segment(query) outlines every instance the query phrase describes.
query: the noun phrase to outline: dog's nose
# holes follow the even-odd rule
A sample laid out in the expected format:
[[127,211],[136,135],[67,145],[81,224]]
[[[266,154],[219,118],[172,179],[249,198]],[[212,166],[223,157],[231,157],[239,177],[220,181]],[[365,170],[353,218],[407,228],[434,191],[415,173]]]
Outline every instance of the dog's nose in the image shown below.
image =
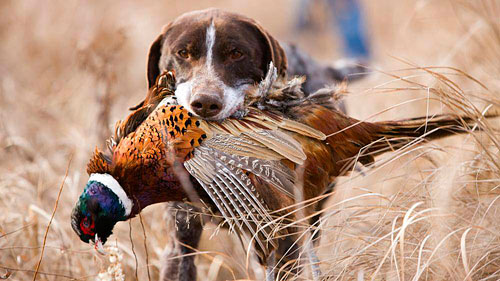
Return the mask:
[[199,95],[190,103],[191,107],[195,113],[201,117],[208,118],[215,116],[222,110],[222,104],[217,98],[217,97],[209,95]]

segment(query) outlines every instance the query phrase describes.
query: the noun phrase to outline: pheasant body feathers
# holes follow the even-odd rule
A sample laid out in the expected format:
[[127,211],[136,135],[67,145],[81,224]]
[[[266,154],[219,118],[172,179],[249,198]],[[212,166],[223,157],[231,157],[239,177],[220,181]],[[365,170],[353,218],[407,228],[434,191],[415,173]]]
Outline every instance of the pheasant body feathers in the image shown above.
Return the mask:
[[[418,137],[429,139],[440,138],[463,130],[458,121],[473,125],[475,120],[451,116],[439,116],[433,119],[424,118],[376,123],[364,122],[349,117],[334,109],[334,92],[321,91],[305,97],[298,88],[304,79],[293,79],[289,82],[277,80],[271,71],[262,84],[249,91],[242,110],[244,114],[217,122],[204,120],[192,114],[185,108],[177,104],[174,93],[176,79],[171,71],[158,77],[156,86],[151,88],[146,98],[125,121],[117,123],[114,137],[108,142],[113,155],[109,158],[97,150],[88,165],[88,172],[112,175],[135,200],[132,215],[137,214],[145,206],[159,202],[184,200],[188,196],[182,188],[186,180],[191,182],[198,194],[218,209],[232,229],[240,233],[247,232],[255,239],[259,254],[264,260],[277,245],[275,237],[287,230],[280,224],[283,219],[293,219],[294,213],[284,214],[278,220],[269,214],[284,210],[296,203],[294,196],[302,193],[303,200],[309,200],[323,193],[330,182],[349,171],[355,161],[370,163],[374,161],[373,157],[394,147],[399,148]],[[298,179],[295,170],[300,165],[303,169],[303,178]],[[181,176],[178,170],[182,166],[192,178]],[[305,210],[312,215],[314,203]]]

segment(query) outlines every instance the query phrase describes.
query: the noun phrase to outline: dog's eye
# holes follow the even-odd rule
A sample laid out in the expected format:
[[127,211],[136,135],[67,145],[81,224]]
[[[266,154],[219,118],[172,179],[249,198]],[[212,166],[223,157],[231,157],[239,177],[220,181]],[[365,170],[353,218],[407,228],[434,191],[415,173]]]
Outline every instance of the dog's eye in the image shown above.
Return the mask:
[[189,53],[186,49],[182,49],[177,52],[177,53],[180,57],[185,59],[189,58]]
[[230,52],[229,56],[231,60],[238,60],[242,58],[243,57],[243,53],[236,49],[234,49]]

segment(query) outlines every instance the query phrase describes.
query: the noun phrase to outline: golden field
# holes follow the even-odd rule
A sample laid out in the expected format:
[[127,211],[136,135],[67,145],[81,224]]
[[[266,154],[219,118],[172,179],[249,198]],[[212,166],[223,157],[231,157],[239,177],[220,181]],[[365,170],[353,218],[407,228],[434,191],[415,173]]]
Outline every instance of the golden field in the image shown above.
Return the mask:
[[[339,58],[340,48],[335,32],[329,29],[328,18],[320,2],[314,10],[317,31],[298,35],[293,28],[293,1],[240,1],[218,0],[152,1],[2,0],[0,8],[0,276],[12,280],[32,280],[43,249],[44,253],[36,280],[95,280],[109,265],[108,259],[97,255],[92,247],[80,241],[70,227],[70,212],[87,180],[85,165],[95,147],[102,148],[115,122],[127,116],[129,107],[136,104],[146,92],[146,57],[149,46],[163,25],[184,12],[213,6],[242,13],[256,19],[279,40],[294,42],[326,63]],[[500,280],[500,136],[498,119],[480,122],[484,131],[449,138],[381,156],[374,167],[362,169],[365,175],[355,172],[351,176],[341,178],[324,214],[320,227],[323,233],[318,249],[324,280]],[[372,73],[365,80],[351,84],[345,99],[350,115],[368,121],[395,119],[451,112],[477,117],[490,105],[494,108],[500,106],[500,0],[459,0],[439,1],[417,0],[362,1],[373,49]],[[169,239],[164,205],[159,204],[147,208],[142,214],[144,231],[138,218],[117,224],[108,244],[116,245],[123,257],[119,263],[128,280],[158,280],[162,252]],[[223,231],[217,232],[216,225],[207,225],[197,261],[199,280],[262,280],[262,270],[253,259],[247,264],[245,253],[234,236]],[[57,208],[43,246],[44,237],[57,201]],[[299,280],[310,280],[307,270]]]

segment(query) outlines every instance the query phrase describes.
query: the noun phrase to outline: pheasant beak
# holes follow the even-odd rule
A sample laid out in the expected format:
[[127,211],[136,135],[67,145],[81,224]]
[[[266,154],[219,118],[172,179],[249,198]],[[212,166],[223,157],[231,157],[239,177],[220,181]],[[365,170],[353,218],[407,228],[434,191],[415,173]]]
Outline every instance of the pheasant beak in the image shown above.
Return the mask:
[[103,246],[101,239],[98,237],[97,232],[95,235],[94,248],[98,254],[105,255],[106,253]]

